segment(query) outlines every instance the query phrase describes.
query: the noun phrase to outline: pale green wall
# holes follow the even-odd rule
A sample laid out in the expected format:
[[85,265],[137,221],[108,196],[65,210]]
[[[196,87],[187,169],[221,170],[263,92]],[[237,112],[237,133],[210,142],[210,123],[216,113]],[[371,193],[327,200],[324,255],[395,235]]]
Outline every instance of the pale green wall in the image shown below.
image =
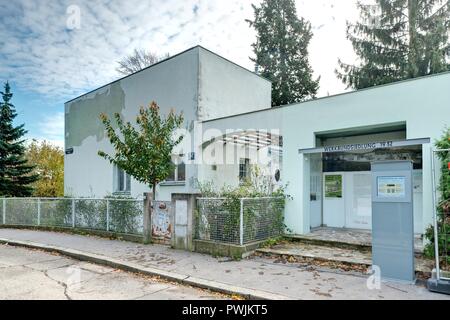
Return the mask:
[[[334,131],[338,132],[344,129],[357,128],[361,129],[393,123],[406,123],[406,139],[429,138],[433,141],[439,137],[446,126],[450,124],[450,72],[439,75],[412,80],[351,93],[344,94],[254,113],[210,121],[203,123],[203,130],[214,128],[224,131],[231,128],[248,129],[266,129],[279,128],[282,134],[284,143],[283,152],[283,182],[288,184],[287,192],[294,198],[288,202],[286,210],[286,225],[296,233],[304,233],[309,232],[310,221],[309,208],[309,164],[297,150],[316,147],[315,133]],[[430,157],[431,144],[423,145],[423,223],[424,229],[431,223],[433,214]]]
[[90,136],[94,136],[98,142],[105,138],[105,132],[104,128],[99,120],[99,114],[104,113],[110,118],[116,113],[121,113],[125,107],[125,93],[121,86],[120,81],[109,86],[108,89],[97,92],[89,97],[85,97],[68,104],[65,116],[65,142],[66,148],[77,147],[81,146],[84,140]]

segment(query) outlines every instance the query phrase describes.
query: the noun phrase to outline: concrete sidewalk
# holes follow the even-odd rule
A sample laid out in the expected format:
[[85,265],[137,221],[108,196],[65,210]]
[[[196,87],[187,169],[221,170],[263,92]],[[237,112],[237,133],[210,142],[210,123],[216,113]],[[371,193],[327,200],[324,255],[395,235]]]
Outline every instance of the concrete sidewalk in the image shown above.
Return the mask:
[[380,290],[369,290],[366,285],[367,277],[363,275],[346,273],[335,270],[325,269],[297,264],[286,264],[276,263],[272,260],[259,257],[253,257],[239,261],[228,261],[201,254],[175,250],[159,245],[145,245],[128,242],[93,237],[51,232],[9,229],[0,229],[0,242],[21,245],[29,245],[68,254],[73,257],[77,256],[82,259],[118,267],[122,266],[128,270],[160,275],[171,280],[177,280],[184,283],[223,292],[241,294],[254,298],[267,299],[424,299],[450,299],[450,296],[432,293],[422,286],[394,283],[382,283]]

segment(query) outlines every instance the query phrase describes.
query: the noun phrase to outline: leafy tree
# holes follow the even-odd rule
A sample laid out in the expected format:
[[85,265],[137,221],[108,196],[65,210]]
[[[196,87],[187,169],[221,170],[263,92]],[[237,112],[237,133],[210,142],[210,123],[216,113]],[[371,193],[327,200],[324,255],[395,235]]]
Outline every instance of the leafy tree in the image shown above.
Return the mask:
[[21,197],[30,196],[33,190],[31,184],[37,180],[38,176],[32,174],[34,167],[28,164],[24,155],[25,151],[24,141],[22,138],[27,132],[24,128],[24,124],[15,127],[13,122],[17,115],[15,108],[11,103],[12,95],[9,83],[5,83],[4,92],[1,92],[3,102],[0,102],[0,196],[7,197]]
[[436,141],[435,145],[438,150],[449,150],[449,151],[445,151],[437,152],[437,156],[440,161],[441,165],[440,188],[441,193],[442,191],[442,200],[450,202],[450,169],[448,165],[450,161],[450,129],[446,129],[440,140]]
[[140,49],[135,49],[133,53],[123,58],[122,60],[118,61],[119,66],[116,70],[120,73],[124,75],[129,75],[139,71],[169,57],[169,54],[161,56],[153,52]]
[[[441,151],[436,151],[437,163],[436,169],[440,171],[439,180],[439,188],[440,194],[437,205],[438,239],[439,254],[441,258],[442,267],[446,267],[446,271],[450,271],[450,235],[447,230],[450,230],[450,170],[449,166],[450,160],[450,129],[446,129],[440,139],[435,142],[436,149]],[[430,242],[424,247],[424,254],[429,257],[435,257],[435,249],[434,245],[435,241],[434,227],[430,225],[427,229],[425,235]]]
[[183,115],[177,115],[172,111],[165,117],[160,116],[160,109],[156,103],[152,102],[149,108],[141,108],[136,120],[137,128],[133,126],[130,122],[125,123],[118,112],[114,116],[120,133],[120,137],[116,132],[110,120],[105,114],[101,114],[101,119],[106,129],[106,134],[115,150],[115,155],[109,155],[102,151],[97,152],[99,155],[116,165],[138,181],[147,185],[153,190],[153,200],[155,200],[156,190],[156,186],[167,178],[175,167],[172,161],[172,152],[175,146],[181,143],[183,137],[174,138],[175,131],[180,128],[183,122]]
[[448,39],[448,34],[450,26],[450,5],[448,1],[438,0],[375,0],[375,5],[357,4],[361,14],[361,21],[354,24],[347,23],[347,37],[352,43],[354,49],[361,62],[357,65],[349,65],[339,60],[339,67],[336,71],[339,78],[350,87],[358,89],[441,72],[450,70],[448,60],[450,52],[450,45]]
[[39,180],[33,184],[34,191],[33,192],[33,196],[40,197],[64,197],[64,153],[62,149],[46,141],[39,143],[35,140],[33,140],[27,149],[26,156],[30,164],[34,165],[34,173],[39,176]]
[[247,20],[251,27],[255,28],[257,35],[257,40],[252,46],[256,58],[250,58],[255,63],[258,74],[273,82],[272,95],[272,106],[294,103],[310,98],[314,98],[319,87],[319,79],[312,80],[312,70],[308,58],[308,46],[312,36],[310,23],[304,19],[297,16],[294,0],[264,0],[259,7],[254,6],[254,21]]

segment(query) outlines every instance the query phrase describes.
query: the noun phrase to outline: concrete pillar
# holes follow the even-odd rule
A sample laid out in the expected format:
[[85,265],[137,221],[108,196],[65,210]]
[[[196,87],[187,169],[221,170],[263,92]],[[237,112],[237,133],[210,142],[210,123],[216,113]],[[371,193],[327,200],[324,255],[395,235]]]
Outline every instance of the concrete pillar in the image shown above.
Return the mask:
[[174,227],[172,239],[172,248],[193,251],[194,224],[196,204],[196,199],[201,195],[197,194],[172,194],[172,215],[174,223]]
[[152,193],[144,193],[143,217],[143,241],[146,245],[147,244],[151,243],[152,239],[152,230],[151,215],[151,211]]

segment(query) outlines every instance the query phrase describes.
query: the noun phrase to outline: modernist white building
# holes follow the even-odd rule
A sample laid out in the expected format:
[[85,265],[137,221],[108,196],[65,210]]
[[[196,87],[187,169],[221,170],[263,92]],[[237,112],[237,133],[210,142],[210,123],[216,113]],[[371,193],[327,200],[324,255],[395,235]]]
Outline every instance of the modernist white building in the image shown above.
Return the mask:
[[98,149],[112,152],[97,116],[102,112],[108,113],[121,112],[125,120],[132,121],[140,106],[155,100],[167,111],[171,107],[184,112],[186,119],[186,127],[193,136],[193,145],[185,145],[182,153],[187,166],[180,165],[171,179],[158,187],[157,197],[165,201],[173,193],[197,192],[195,181],[211,181],[218,185],[237,185],[252,164],[259,164],[275,183],[286,184],[288,194],[293,197],[287,204],[285,218],[287,227],[295,233],[303,234],[318,226],[363,229],[371,229],[371,197],[370,162],[376,160],[408,159],[414,162],[414,231],[420,235],[432,221],[433,209],[432,201],[431,154],[434,140],[439,138],[450,121],[450,73],[435,75],[275,108],[270,107],[271,86],[269,82],[201,47],[195,47],[158,64],[66,103],[66,137],[65,190],[67,195],[84,196],[103,196],[114,193],[124,193],[137,197],[150,188],[136,183],[97,155]]
[[[171,109],[184,114],[185,122],[184,127],[197,140],[199,122],[245,112],[266,109],[271,106],[271,82],[201,47],[197,46],[134,74],[104,86],[70,101],[65,104],[65,194],[83,197],[101,197],[113,194],[122,194],[138,197],[150,189],[146,186],[138,183],[115,168],[97,154],[100,149],[109,153],[114,151],[105,135],[104,127],[99,118],[100,113],[105,113],[110,117],[115,113],[120,112],[125,121],[134,122],[140,106],[147,106],[153,101],[157,102],[162,112],[167,114]],[[157,190],[157,198],[168,201],[173,192],[183,193],[195,192],[198,166],[192,163],[179,165],[170,181],[161,184]],[[182,153],[185,161],[198,158],[193,146],[186,146]]]

